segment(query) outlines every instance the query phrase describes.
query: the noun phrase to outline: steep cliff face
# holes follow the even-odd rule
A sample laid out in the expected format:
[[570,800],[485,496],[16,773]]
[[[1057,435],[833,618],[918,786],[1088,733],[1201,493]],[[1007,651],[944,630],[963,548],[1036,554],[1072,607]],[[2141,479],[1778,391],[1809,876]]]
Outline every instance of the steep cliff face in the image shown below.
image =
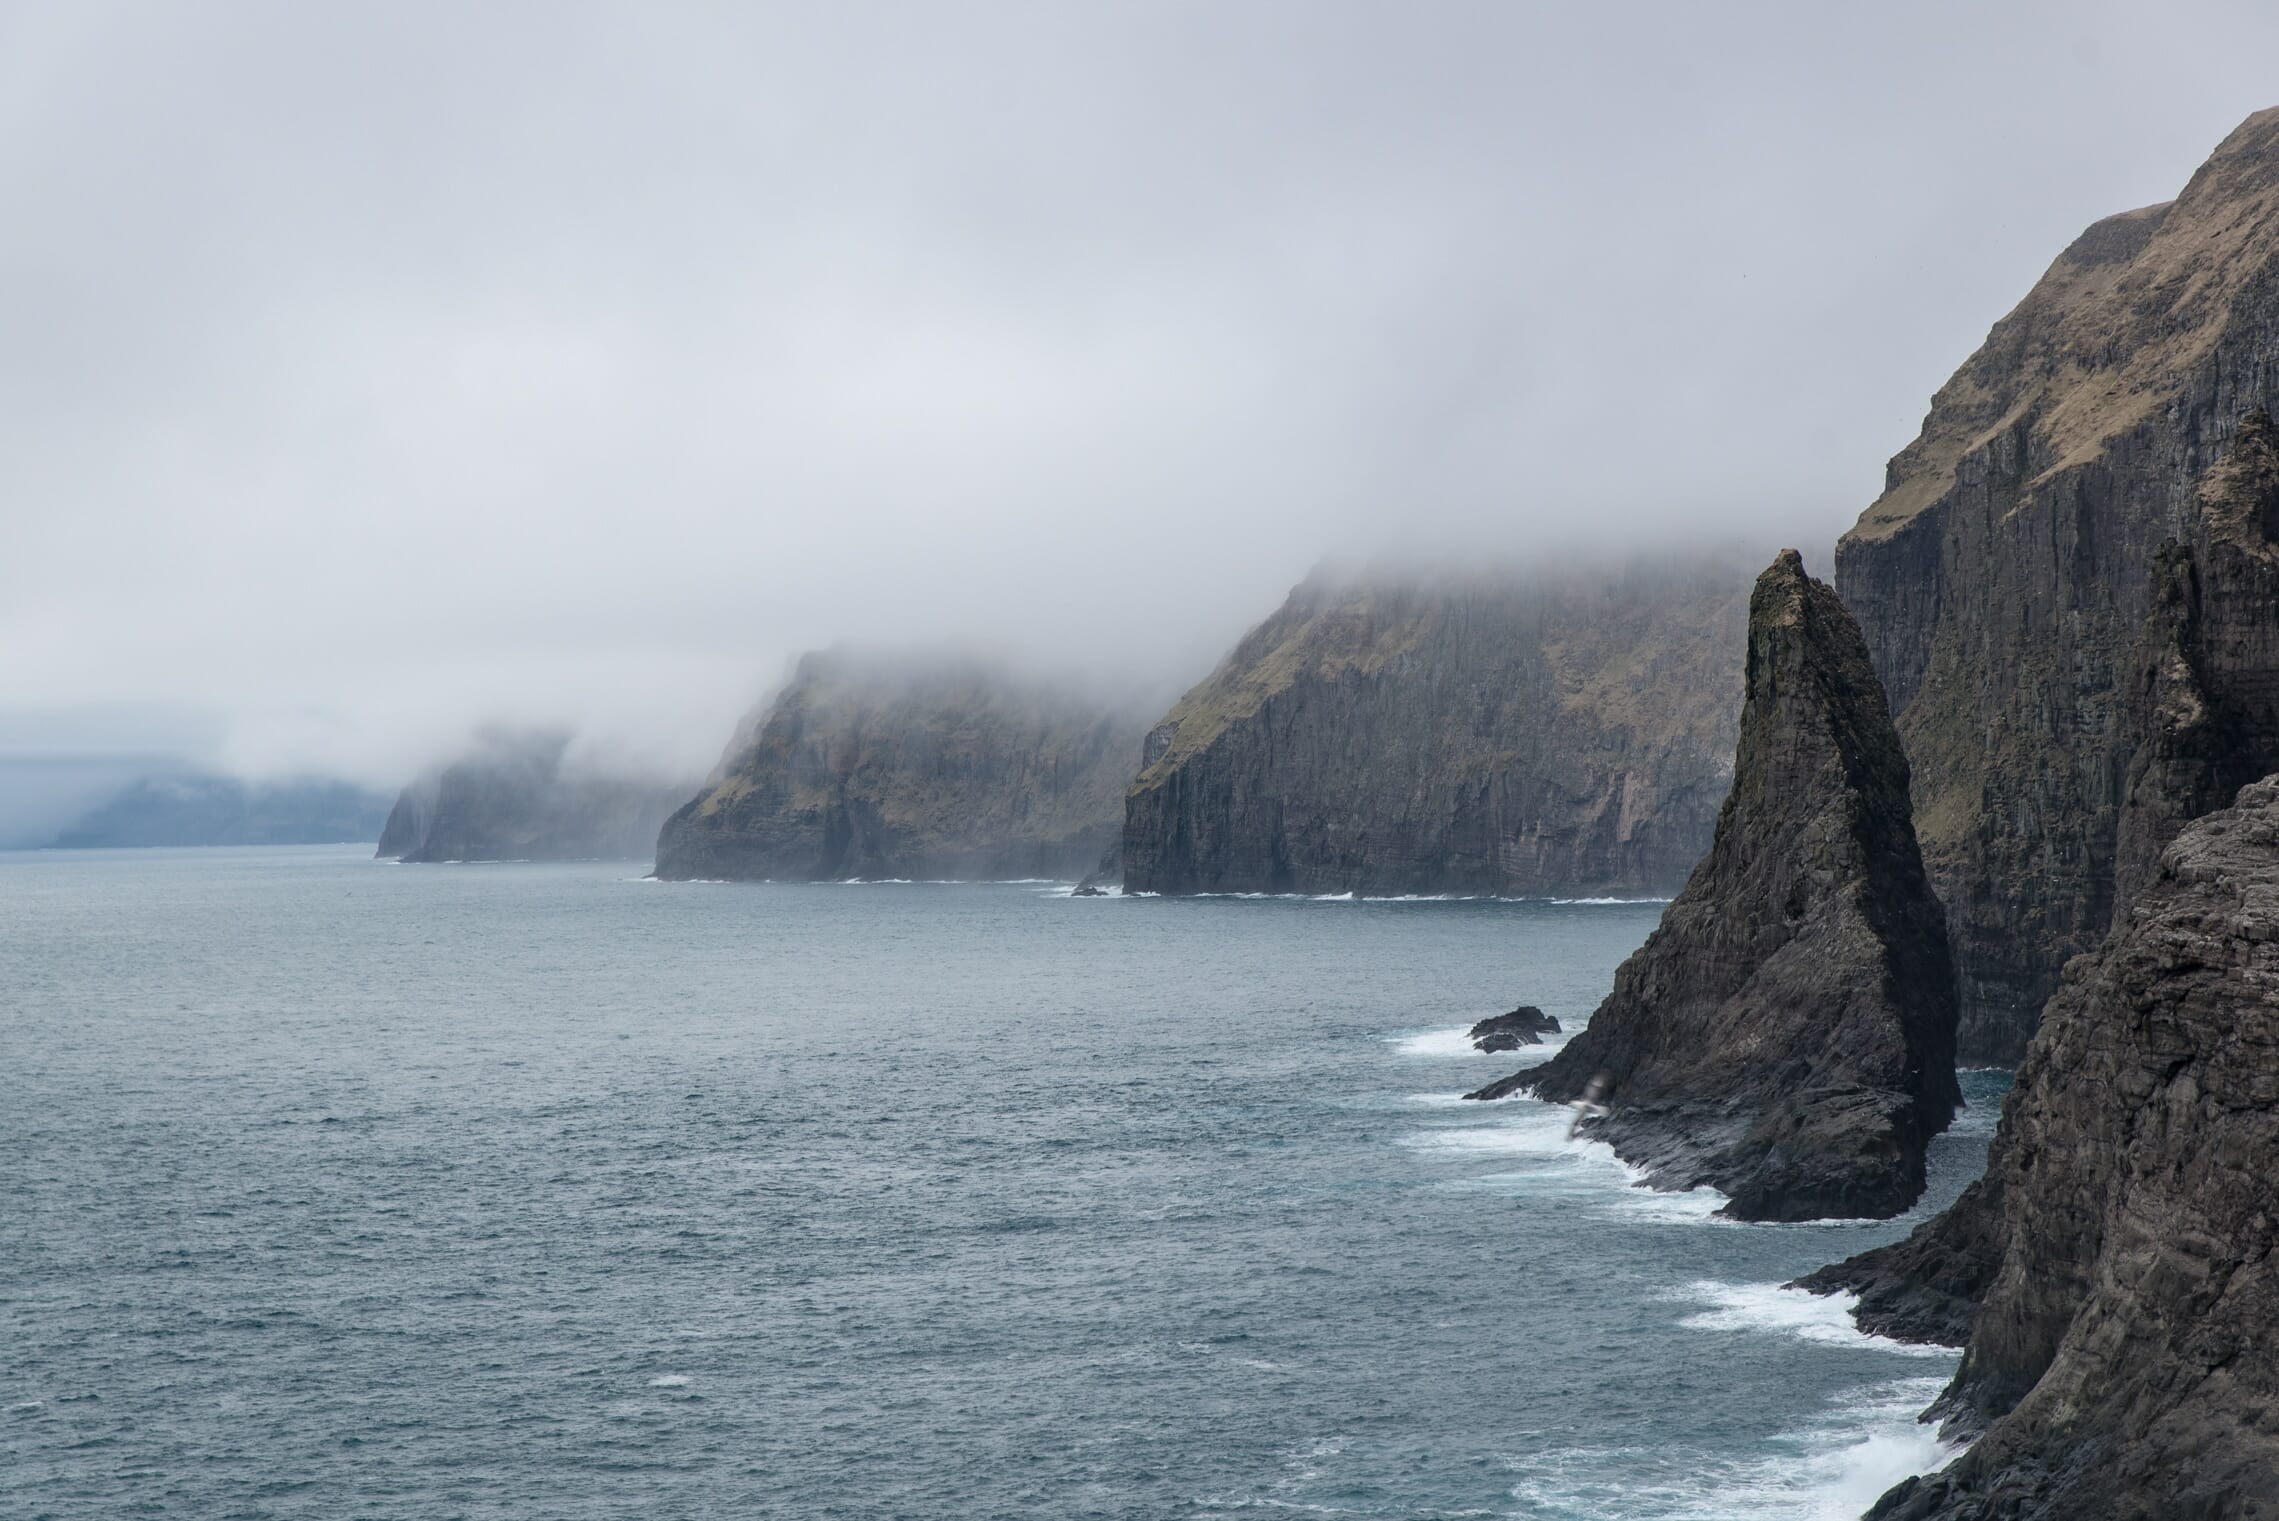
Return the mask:
[[1127,890],[1178,893],[1213,891],[1635,895],[1674,892],[1707,844],[1727,782],[1738,707],[1748,571],[1727,557],[1611,572],[1304,583],[1150,733],[1125,816],[1121,860]]
[[777,879],[1082,877],[1099,865],[1121,826],[1123,792],[1138,761],[1145,718],[1128,706],[1032,681],[970,661],[895,662],[836,653],[807,655],[768,712],[700,794],[670,817],[657,841],[657,874],[667,878]]
[[1726,1214],[1759,1221],[1892,1215],[1909,1206],[1924,1188],[1926,1146],[1960,1104],[1953,1063],[1955,988],[1941,908],[1930,889],[1910,820],[1908,766],[1856,625],[1829,587],[1811,580],[1789,550],[1756,582],[1748,620],[1745,699],[1732,781],[1710,849],[1645,945],[1618,969],[1613,989],[1583,1030],[1546,1065],[1484,1095],[1526,1086],[1547,1100],[1578,1098],[1599,1072],[1611,1077],[1613,1112],[1593,1130],[1665,1187],[1714,1186],[1731,1195]]
[[1946,1472],[1901,1486],[1874,1513],[1918,1521],[2098,1521],[2143,1517],[2269,1517],[2279,1509],[2279,1216],[2269,1182],[2279,1167],[2279,776],[2244,788],[2235,807],[2192,822],[2168,848],[2101,950],[2068,966],[2006,1104],[1984,1187],[2000,1199],[2000,1252],[1954,1383],[1939,1408],[1968,1425],[1991,1421],[1980,1441]]
[[592,774],[564,764],[570,737],[564,734],[495,732],[482,737],[467,757],[427,774],[404,789],[383,827],[376,856],[418,863],[518,860],[648,860],[661,822],[694,786]]
[[2172,537],[2209,561],[2199,479],[2232,445],[2244,418],[2267,406],[2279,363],[2279,109],[2254,115],[2222,144],[2174,201],[2107,219],[2086,230],[1935,398],[1920,436],[1890,463],[1885,492],[1837,547],[1836,586],[1861,622],[1914,765],[1917,830],[1946,907],[1962,986],[1962,1048],[1966,1059],[2015,1061],[2065,959],[2094,945],[2111,919],[2120,817],[2137,736],[2130,729],[2132,663],[2156,549]]

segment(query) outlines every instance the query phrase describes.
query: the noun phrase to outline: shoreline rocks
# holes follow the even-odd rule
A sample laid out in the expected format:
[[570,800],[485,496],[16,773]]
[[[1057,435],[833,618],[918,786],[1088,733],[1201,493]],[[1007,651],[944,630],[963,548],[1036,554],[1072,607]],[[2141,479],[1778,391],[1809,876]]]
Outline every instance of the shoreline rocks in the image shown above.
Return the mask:
[[1492,1053],[1516,1049],[1524,1045],[1540,1045],[1544,1035],[1561,1033],[1560,1022],[1537,1007],[1522,1005],[1507,1013],[1480,1020],[1466,1034],[1479,1052]]

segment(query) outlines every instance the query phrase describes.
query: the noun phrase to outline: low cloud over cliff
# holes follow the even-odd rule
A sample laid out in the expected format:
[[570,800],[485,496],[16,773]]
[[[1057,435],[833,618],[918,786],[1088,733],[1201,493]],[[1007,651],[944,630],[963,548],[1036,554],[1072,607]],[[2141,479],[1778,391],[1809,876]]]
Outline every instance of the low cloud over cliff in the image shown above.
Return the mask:
[[891,645],[945,639],[1180,685],[1199,676],[1323,554],[1660,540],[1682,531],[1824,544],[1867,501],[1930,391],[2048,257],[2096,214],[2168,194],[2209,143],[2265,97],[2279,17],[2244,3],[2146,13],[2059,4],[1851,16],[1815,6],[1580,8],[1298,4],[763,8],[79,6],[0,18],[0,188],[12,209],[0,284],[0,702],[20,732],[83,733],[89,712],[134,712],[233,770],[326,769],[393,784],[482,721],[579,723],[595,741],[699,769],[793,652],[847,638]]

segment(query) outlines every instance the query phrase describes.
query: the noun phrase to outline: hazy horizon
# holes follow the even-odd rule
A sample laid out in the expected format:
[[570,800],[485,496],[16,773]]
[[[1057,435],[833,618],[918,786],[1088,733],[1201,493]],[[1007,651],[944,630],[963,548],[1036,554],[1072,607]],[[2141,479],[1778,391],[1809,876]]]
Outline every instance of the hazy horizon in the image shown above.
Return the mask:
[[2261,69],[2279,18],[2249,5],[1930,7],[1872,18],[1792,5],[1549,10],[1286,3],[1243,6],[381,9],[0,7],[1,178],[17,220],[1,259],[1,760],[173,756],[241,776],[325,774],[392,789],[484,724],[562,724],[629,764],[701,775],[743,715],[805,649],[957,647],[1175,695],[1318,564],[1389,556],[1505,559],[1711,540],[1828,555],[1951,372],[2088,222],[2170,196],[2242,117],[2279,99]]

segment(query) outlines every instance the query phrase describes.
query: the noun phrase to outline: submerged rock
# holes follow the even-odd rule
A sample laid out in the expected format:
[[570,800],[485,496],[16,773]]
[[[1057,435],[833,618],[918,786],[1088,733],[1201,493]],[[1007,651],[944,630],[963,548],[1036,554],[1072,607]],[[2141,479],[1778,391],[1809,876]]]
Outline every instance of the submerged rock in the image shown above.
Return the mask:
[[2279,1173],[2279,776],[2245,787],[2233,807],[2185,826],[2100,951],[2069,966],[2017,1077],[1979,1191],[1911,1239],[1962,1241],[1992,1218],[1997,1252],[1955,1381],[1934,1411],[1985,1435],[1946,1471],[1902,1485],[1873,1514],[1912,1521],[2107,1521],[2156,1516],[2245,1518],[2279,1516],[2279,1215],[2270,1180]]
[[1333,894],[1648,895],[1672,892],[1707,845],[1731,772],[1749,566],[1723,555],[1554,571],[1308,579],[1148,734],[1122,828],[1122,880],[1129,891]]
[[1953,1066],[1955,992],[1941,909],[1927,882],[1910,820],[1907,765],[1855,624],[1829,588],[1808,578],[1795,551],[1785,551],[1758,580],[1750,603],[1745,700],[1732,783],[1710,849],[1644,946],[1624,963],[1590,1023],[1546,1064],[1470,1096],[1488,1099],[1527,1089],[1548,1100],[1577,1100],[1602,1071],[1611,1080],[1614,1112],[1592,1129],[1663,1188],[1710,1185],[1730,1195],[1725,1214],[1755,1221],[1892,1215],[1908,1207],[1924,1188],[1926,1146],[1961,1103]]
[[1121,829],[1124,790],[1137,763],[1144,721],[1139,708],[967,659],[908,660],[832,652],[806,655],[761,720],[743,725],[713,780],[667,821],[655,845],[659,877],[792,880],[1081,878],[1098,865]]
[[[1968,1061],[2016,1063],[2067,958],[2096,946],[2112,920],[2133,752],[2131,652],[2146,617],[2153,561],[2165,539],[2179,540],[2209,582],[2229,532],[2194,486],[2216,461],[2261,448],[2250,438],[2279,368],[2279,109],[2248,117],[2172,201],[2107,218],[2082,233],[1933,399],[1920,436],[1890,462],[1886,489],[1836,548],[1835,585],[1860,620],[1909,752],[1922,850],[1948,911],[1961,991],[1959,1050]],[[2268,646],[2234,653],[2274,671]],[[2202,615],[2228,619],[2202,584]]]
[[1540,1045],[1544,1035],[1562,1033],[1559,1021],[1536,1007],[1523,1005],[1507,1013],[1478,1021],[1467,1033],[1478,1051],[1491,1053],[1515,1049],[1523,1045]]

